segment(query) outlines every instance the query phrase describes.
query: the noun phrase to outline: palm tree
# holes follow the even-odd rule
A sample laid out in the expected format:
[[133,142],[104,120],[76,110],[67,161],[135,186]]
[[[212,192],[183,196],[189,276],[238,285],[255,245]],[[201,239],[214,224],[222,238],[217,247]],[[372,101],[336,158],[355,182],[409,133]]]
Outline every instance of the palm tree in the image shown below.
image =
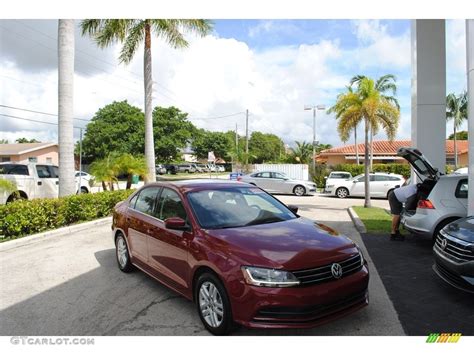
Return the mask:
[[354,126],[363,119],[365,126],[364,172],[365,174],[365,200],[364,207],[371,207],[370,196],[369,169],[369,135],[371,130],[377,132],[380,127],[384,129],[389,139],[393,141],[398,127],[400,112],[396,102],[383,94],[383,87],[377,86],[373,79],[366,77],[360,77],[353,83],[357,83],[357,88],[354,92],[349,91],[338,96],[336,103],[331,109],[335,112],[338,119],[338,131],[340,136],[343,141],[347,141],[350,133]]
[[132,184],[132,175],[138,175],[146,180],[147,174],[147,167],[145,159],[142,157],[135,157],[131,154],[126,153],[116,158],[115,162],[117,166],[118,174],[127,174],[127,181],[126,190],[130,189]]
[[152,35],[163,38],[170,45],[175,48],[183,48],[188,46],[188,43],[181,32],[181,30],[195,33],[201,36],[208,34],[211,30],[212,26],[210,22],[206,20],[186,19],[187,20],[177,19],[89,19],[82,21],[81,26],[83,35],[87,34],[95,39],[100,48],[104,48],[114,43],[119,42],[123,44],[119,58],[120,63],[129,64],[135,55],[141,43],[144,43],[144,72],[145,110],[145,156],[148,172],[148,181],[156,181],[152,109],[153,109],[152,100],[153,87],[152,68],[151,41]]
[[296,145],[296,148],[292,148],[294,161],[295,160],[303,164],[308,164],[311,160],[313,148],[311,144],[304,141],[303,142],[295,141]]
[[[382,76],[376,81],[375,86],[376,90],[379,91],[383,98],[389,102],[394,104],[399,111],[400,109],[399,103],[396,97],[397,90],[396,83],[396,79],[395,75],[391,74],[387,74]],[[370,131],[370,171],[373,171],[373,136],[378,133],[378,127],[374,125]],[[358,84],[363,78],[367,77],[363,75],[356,75],[350,80],[350,85]]]
[[[338,130],[340,134],[340,136],[344,143],[349,139],[350,132],[353,131],[354,133],[354,142],[356,157],[356,164],[358,165],[360,164],[358,147],[357,138],[357,129],[358,125],[362,120],[362,115],[357,117],[352,117],[349,124],[347,121],[343,124],[338,126]],[[353,90],[351,86],[346,86],[347,92],[339,94],[335,105],[328,109],[327,113],[336,113],[336,119],[340,119],[341,115],[347,108],[348,100],[340,100],[338,99],[347,94],[353,94]]]
[[99,181],[101,181],[103,190],[106,191],[107,189],[107,185],[109,186],[110,190],[114,191],[114,183],[118,183],[117,176],[119,173],[119,168],[116,161],[117,160],[115,156],[111,154],[105,158],[100,160],[96,160],[91,164],[90,169],[91,174]]
[[455,168],[457,168],[458,161],[457,146],[457,136],[456,138],[457,129],[462,125],[463,121],[467,119],[467,108],[468,100],[466,91],[465,91],[457,97],[454,93],[449,94],[446,99],[446,120],[448,121],[453,120],[454,151],[455,163]]
[[74,194],[76,190],[75,182],[73,128],[73,90],[74,68],[74,20],[59,20],[58,27],[58,132],[59,154],[59,196],[65,196]]

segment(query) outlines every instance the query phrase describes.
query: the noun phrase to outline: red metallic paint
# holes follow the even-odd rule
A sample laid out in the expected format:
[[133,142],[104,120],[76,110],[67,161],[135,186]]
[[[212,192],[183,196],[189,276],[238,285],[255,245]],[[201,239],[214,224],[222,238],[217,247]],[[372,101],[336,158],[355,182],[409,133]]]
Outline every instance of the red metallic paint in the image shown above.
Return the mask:
[[[185,195],[191,191],[225,188],[248,185],[237,182],[194,181],[149,184],[145,187],[155,186],[167,187],[177,192],[181,199],[188,215],[189,231],[166,229],[163,221],[133,210],[127,206],[135,194],[115,207],[112,227],[115,235],[118,230],[125,234],[131,255],[131,261],[137,267],[190,300],[193,300],[193,288],[196,274],[202,268],[211,269],[223,282],[231,301],[234,321],[248,327],[261,328],[306,328],[321,324],[353,312],[368,304],[367,290],[369,275],[366,263],[358,272],[343,278],[311,286],[303,286],[283,288],[255,287],[246,283],[241,270],[242,265],[258,266],[292,271],[316,267],[343,260],[358,251],[355,244],[348,238],[339,234],[332,229],[309,220],[302,218],[281,222],[244,227],[214,230],[204,230],[199,226]],[[285,322],[259,317],[257,313],[264,307],[305,307],[329,304],[339,300],[343,301],[360,292],[363,297],[316,317],[298,317]]]

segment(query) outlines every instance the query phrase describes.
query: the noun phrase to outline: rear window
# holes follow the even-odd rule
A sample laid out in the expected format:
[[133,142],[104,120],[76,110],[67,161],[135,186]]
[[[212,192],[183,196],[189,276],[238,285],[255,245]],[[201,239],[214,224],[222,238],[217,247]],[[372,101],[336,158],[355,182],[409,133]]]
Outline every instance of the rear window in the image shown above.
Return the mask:
[[26,165],[12,164],[4,164],[0,165],[0,174],[3,175],[29,175],[28,167]]
[[463,179],[458,182],[458,183],[455,194],[456,198],[467,198],[468,196],[468,181],[467,179]]

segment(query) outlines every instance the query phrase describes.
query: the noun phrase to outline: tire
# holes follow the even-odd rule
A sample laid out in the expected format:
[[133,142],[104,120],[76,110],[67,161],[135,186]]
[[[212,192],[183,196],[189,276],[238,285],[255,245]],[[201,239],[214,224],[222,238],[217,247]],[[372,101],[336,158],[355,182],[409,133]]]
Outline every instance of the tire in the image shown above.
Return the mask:
[[85,187],[81,187],[80,192],[81,190],[81,194],[87,193],[85,194],[89,193],[88,189]]
[[306,190],[303,186],[299,185],[298,185],[294,187],[293,192],[296,196],[304,196],[306,194]]
[[336,196],[340,198],[347,198],[345,197],[349,196],[349,192],[347,188],[343,187],[341,187],[336,190]]
[[217,276],[211,273],[206,273],[201,274],[196,284],[195,297],[198,313],[201,320],[206,329],[213,335],[225,335],[231,332],[233,324],[232,312],[230,302],[224,286]]
[[19,200],[27,200],[26,194],[25,194],[20,191],[16,191],[10,195],[7,199],[6,204]]
[[116,255],[117,263],[119,268],[122,272],[127,273],[131,272],[133,270],[133,266],[131,262],[128,247],[123,234],[119,233],[116,238],[115,245],[116,243]]

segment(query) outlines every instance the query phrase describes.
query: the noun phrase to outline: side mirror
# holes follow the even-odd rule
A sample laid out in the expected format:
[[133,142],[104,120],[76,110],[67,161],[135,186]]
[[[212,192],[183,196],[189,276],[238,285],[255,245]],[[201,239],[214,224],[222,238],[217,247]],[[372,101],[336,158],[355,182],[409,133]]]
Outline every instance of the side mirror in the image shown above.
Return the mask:
[[164,224],[165,222],[165,228],[173,230],[187,230],[190,228],[189,227],[186,223],[186,221],[179,217],[172,217],[165,219]]
[[294,213],[297,214],[298,210],[298,207],[294,205],[287,205],[287,208]]

